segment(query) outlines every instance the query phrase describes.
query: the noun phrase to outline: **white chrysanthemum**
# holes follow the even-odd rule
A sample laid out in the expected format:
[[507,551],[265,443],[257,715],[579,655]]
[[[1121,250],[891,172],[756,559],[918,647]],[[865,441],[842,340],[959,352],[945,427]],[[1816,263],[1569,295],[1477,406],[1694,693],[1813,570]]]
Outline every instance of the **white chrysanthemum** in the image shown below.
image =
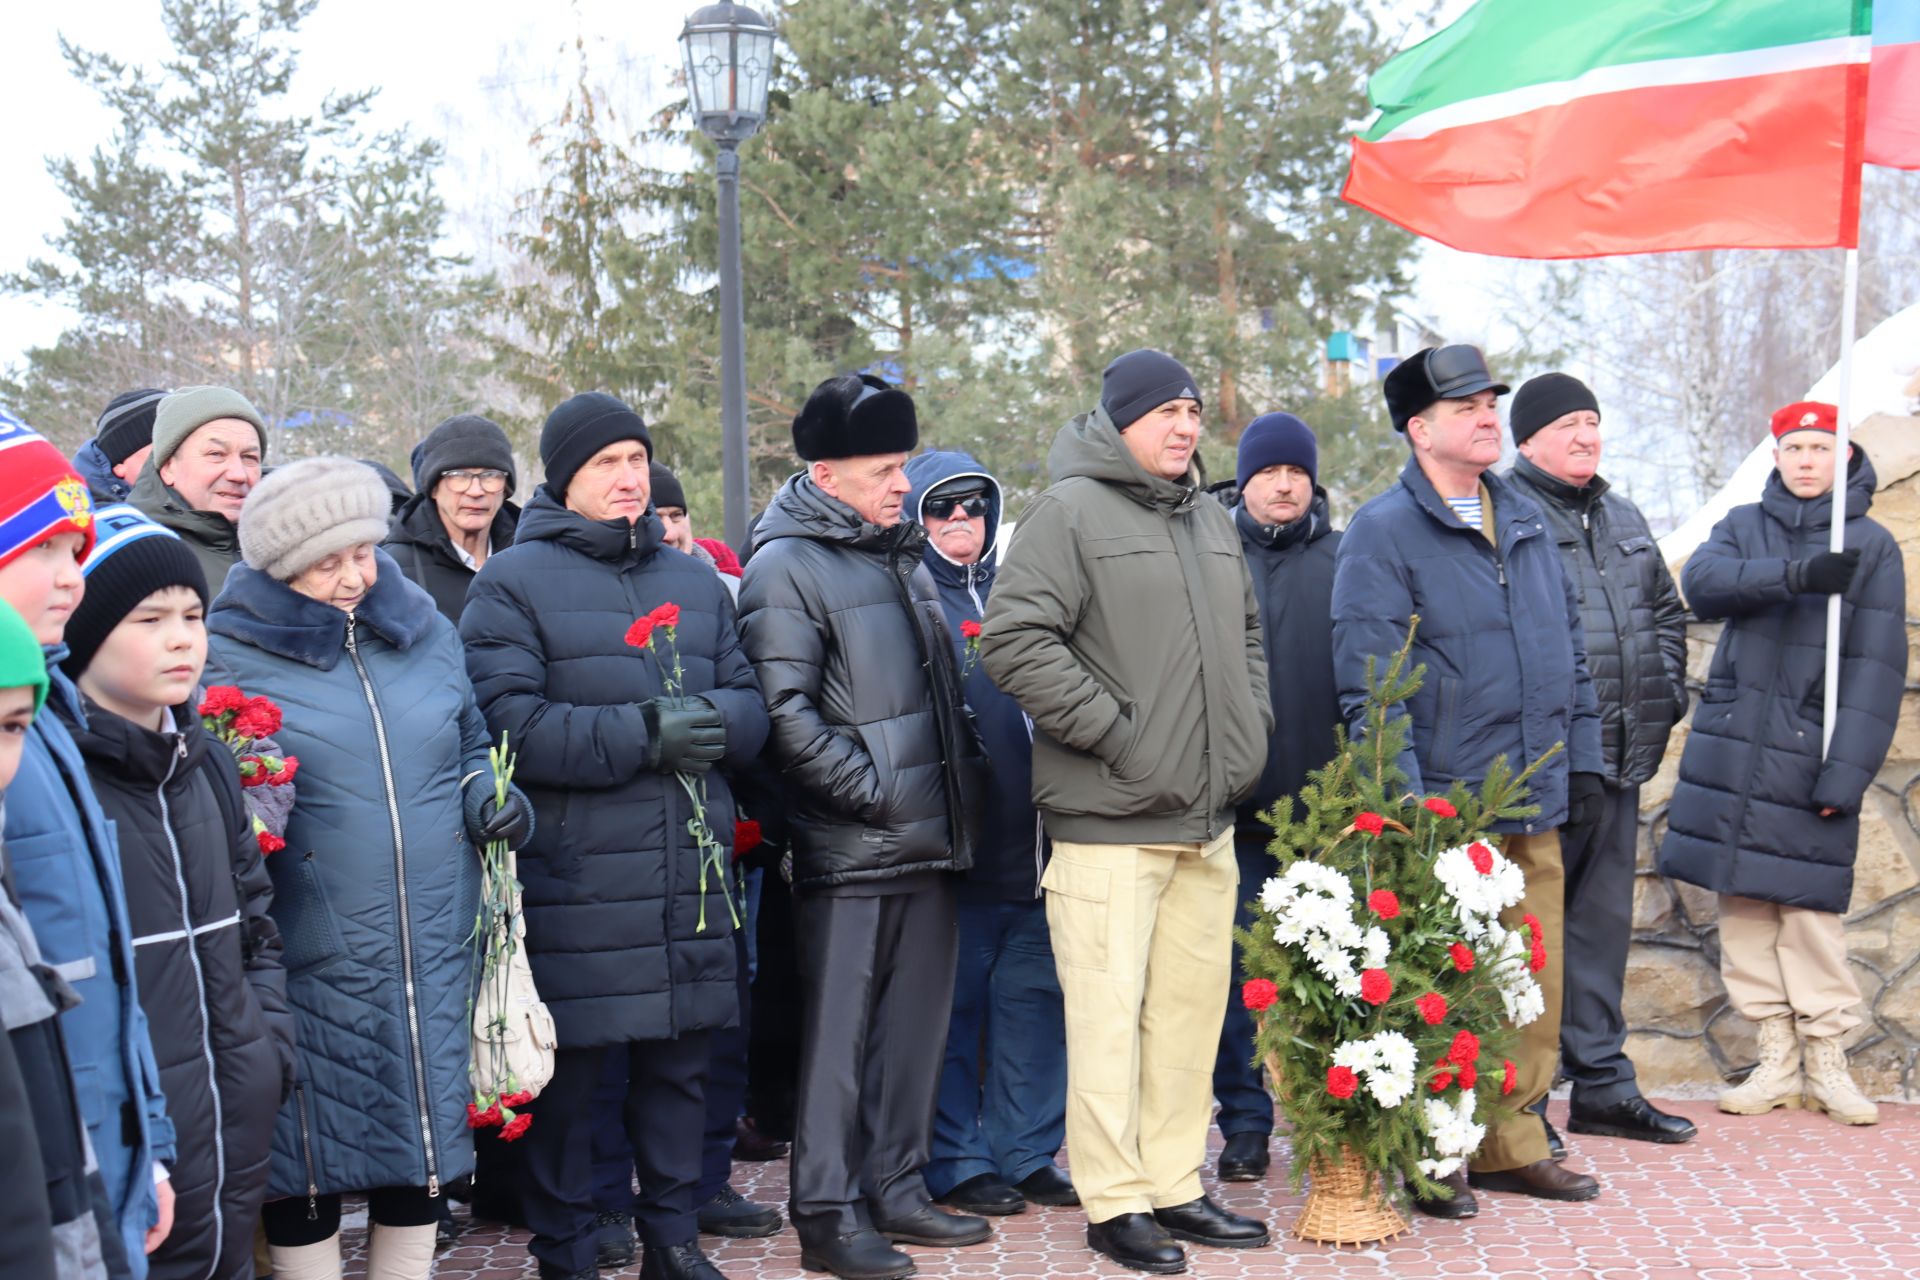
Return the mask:
[[[1481,937],[1487,920],[1520,901],[1525,889],[1524,875],[1517,865],[1491,846],[1478,843],[1444,850],[1435,860],[1435,875],[1454,904],[1463,935],[1470,941]],[[1483,874],[1472,862],[1475,845],[1485,849],[1490,862],[1490,869]]]
[[1516,1027],[1524,1027],[1544,1014],[1545,1010],[1544,995],[1537,983],[1529,980],[1525,987],[1515,990],[1502,989],[1502,996],[1509,1021]]
[[1410,1042],[1398,1032],[1383,1032],[1362,1040],[1344,1042],[1336,1048],[1332,1060],[1335,1065],[1347,1067],[1361,1077],[1372,1097],[1383,1107],[1391,1109],[1400,1105],[1412,1094],[1415,1084],[1415,1052]]
[[1377,1047],[1373,1040],[1345,1041],[1335,1049],[1331,1060],[1335,1066],[1343,1066],[1357,1073],[1373,1068],[1377,1060]]
[[1396,1031],[1387,1031],[1376,1034],[1370,1040],[1380,1061],[1389,1070],[1396,1072],[1411,1072],[1416,1068],[1418,1059],[1416,1046],[1404,1035]]
[[1390,951],[1390,939],[1386,932],[1378,927],[1369,927],[1364,934],[1362,942],[1363,957],[1360,963],[1362,968],[1382,968],[1386,966]]
[[1459,1169],[1463,1162],[1460,1157],[1452,1157],[1440,1160],[1421,1159],[1416,1162],[1418,1170],[1432,1180],[1438,1181],[1449,1176]]

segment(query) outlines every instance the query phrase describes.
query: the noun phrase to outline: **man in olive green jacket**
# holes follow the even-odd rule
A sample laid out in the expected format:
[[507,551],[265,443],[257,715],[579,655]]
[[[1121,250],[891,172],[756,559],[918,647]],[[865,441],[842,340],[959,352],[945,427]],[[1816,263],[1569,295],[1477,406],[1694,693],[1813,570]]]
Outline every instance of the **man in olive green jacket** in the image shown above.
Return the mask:
[[1199,1177],[1211,1107],[1211,1070],[1230,982],[1238,872],[1232,845],[1234,806],[1260,778],[1272,723],[1258,605],[1230,514],[1201,492],[1193,457],[1201,430],[1198,383],[1172,356],[1144,349],[1122,356],[1106,369],[1100,406],[1060,430],[1048,458],[1053,484],[1024,512],[989,602],[981,652],[986,671],[1034,720],[1033,789],[1054,848],[1043,883],[1065,1005],[1069,1064],[1068,1142],[1074,1185],[1087,1209],[1089,1247],[1135,1269],[1164,1273],[1185,1265],[1178,1239],[1218,1246],[1264,1245],[1265,1225],[1224,1212],[1203,1195]]

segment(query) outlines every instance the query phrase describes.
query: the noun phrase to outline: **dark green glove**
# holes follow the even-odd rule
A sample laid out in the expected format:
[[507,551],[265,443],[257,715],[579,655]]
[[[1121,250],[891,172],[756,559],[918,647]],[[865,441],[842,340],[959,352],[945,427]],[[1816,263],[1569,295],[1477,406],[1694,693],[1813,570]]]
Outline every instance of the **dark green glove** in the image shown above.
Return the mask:
[[703,773],[709,771],[725,751],[725,728],[719,712],[705,698],[694,696],[651,699],[640,704],[648,735],[647,762],[649,767],[664,773]]

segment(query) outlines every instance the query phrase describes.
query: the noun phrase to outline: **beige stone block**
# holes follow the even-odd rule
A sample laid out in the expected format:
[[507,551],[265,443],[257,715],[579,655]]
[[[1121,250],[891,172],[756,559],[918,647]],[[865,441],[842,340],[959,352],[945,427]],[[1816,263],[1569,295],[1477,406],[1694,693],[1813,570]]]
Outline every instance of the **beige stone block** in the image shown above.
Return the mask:
[[1672,898],[1661,877],[1641,875],[1635,881],[1632,925],[1637,932],[1665,930],[1672,919]]
[[1920,883],[1914,853],[1915,839],[1897,802],[1876,793],[1870,793],[1862,807],[1859,842],[1855,865],[1854,884],[1848,915],[1859,912]]
[[1625,1050],[1635,1064],[1637,1077],[1644,1092],[1657,1097],[1665,1089],[1696,1087],[1719,1082],[1722,1078],[1703,1040],[1696,1038],[1685,1039],[1638,1032],[1629,1035]]
[[1701,1025],[1705,1011],[1725,995],[1717,969],[1698,951],[1686,948],[1642,944],[1633,948],[1628,959],[1622,1009],[1629,1026],[1691,1029]]

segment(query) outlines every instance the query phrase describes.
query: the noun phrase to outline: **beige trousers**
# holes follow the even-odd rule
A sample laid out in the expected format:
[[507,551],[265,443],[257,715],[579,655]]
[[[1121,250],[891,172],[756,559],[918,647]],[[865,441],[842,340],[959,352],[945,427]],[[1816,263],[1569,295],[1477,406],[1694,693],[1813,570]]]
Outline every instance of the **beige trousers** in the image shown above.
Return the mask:
[[1724,894],[1718,898],[1722,978],[1734,1010],[1754,1023],[1791,1012],[1802,1036],[1835,1037],[1858,1026],[1862,1019],[1853,1011],[1862,995],[1848,964],[1844,925],[1840,915]]
[[[1523,928],[1523,916],[1532,912],[1540,921],[1547,958],[1546,967],[1534,975],[1545,998],[1545,1011],[1520,1031],[1514,1054],[1517,1087],[1505,1100],[1517,1110],[1513,1118],[1490,1125],[1481,1145],[1468,1164],[1474,1172],[1494,1172],[1519,1168],[1550,1157],[1543,1120],[1528,1109],[1548,1094],[1557,1069],[1563,992],[1564,875],[1559,834],[1557,830],[1530,835],[1512,834],[1502,837],[1502,852],[1521,868],[1527,884],[1522,902],[1501,916],[1508,928]],[[1483,1069],[1499,1070],[1498,1062],[1483,1065]]]
[[1230,829],[1209,844],[1106,845],[1056,842],[1042,885],[1064,1005],[1068,1057],[1067,1146],[1073,1182],[1091,1222],[1186,1203],[1203,1195],[1200,1177],[1212,1107],[1212,1074],[1234,961],[1232,930],[1239,876]]

